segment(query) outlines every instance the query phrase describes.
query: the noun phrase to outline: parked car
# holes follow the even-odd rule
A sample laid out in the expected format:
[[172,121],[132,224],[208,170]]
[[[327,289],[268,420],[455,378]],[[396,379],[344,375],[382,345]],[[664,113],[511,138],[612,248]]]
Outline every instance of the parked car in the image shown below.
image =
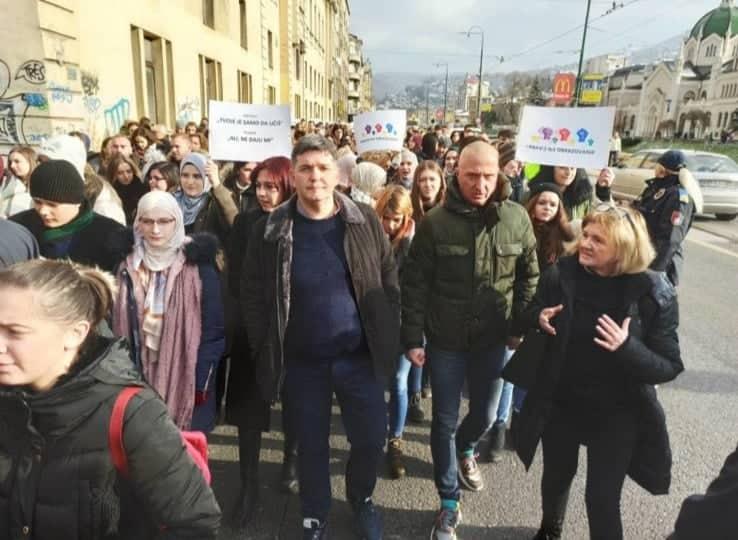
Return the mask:
[[[693,173],[701,188],[704,200],[703,214],[713,214],[720,220],[732,220],[738,216],[738,164],[729,157],[719,154],[688,150],[682,150],[686,156],[688,169]],[[615,178],[612,188],[613,197],[617,199],[634,200],[644,191],[646,180],[653,178],[658,159],[667,149],[645,149],[620,160],[615,169]]]

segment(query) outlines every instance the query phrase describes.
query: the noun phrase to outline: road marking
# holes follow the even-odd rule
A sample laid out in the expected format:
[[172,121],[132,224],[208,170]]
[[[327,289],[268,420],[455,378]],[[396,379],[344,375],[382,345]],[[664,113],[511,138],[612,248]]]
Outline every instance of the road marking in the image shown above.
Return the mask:
[[722,248],[706,242],[689,237],[687,237],[687,241],[691,242],[705,248],[710,249],[719,253],[738,259],[738,253]]

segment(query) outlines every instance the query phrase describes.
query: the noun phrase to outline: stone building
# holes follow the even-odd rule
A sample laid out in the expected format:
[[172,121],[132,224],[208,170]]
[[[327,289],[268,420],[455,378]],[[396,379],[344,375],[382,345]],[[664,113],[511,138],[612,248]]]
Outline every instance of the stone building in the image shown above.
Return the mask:
[[366,112],[372,110],[374,106],[372,95],[373,75],[371,65],[367,59],[363,56],[363,41],[354,34],[349,34],[348,62],[349,60],[348,77],[348,114],[350,118],[362,112]]
[[96,146],[105,136],[117,132],[125,120],[144,116],[169,126],[206,117],[210,99],[249,103],[290,104],[293,119],[306,118],[326,121],[347,120],[349,0],[127,0],[125,4],[112,0],[0,0],[3,13],[0,26],[6,44],[0,56],[0,153],[17,144],[38,144],[49,135],[77,130],[85,131]]
[[704,15],[695,25],[684,41],[676,59],[663,61],[652,64],[628,66],[615,71],[609,79],[606,103],[616,107],[615,129],[632,136],[649,137],[670,137],[675,135],[696,138],[710,137],[719,138],[724,131],[731,131],[737,127],[738,115],[738,11],[733,0],[721,0],[718,7]]

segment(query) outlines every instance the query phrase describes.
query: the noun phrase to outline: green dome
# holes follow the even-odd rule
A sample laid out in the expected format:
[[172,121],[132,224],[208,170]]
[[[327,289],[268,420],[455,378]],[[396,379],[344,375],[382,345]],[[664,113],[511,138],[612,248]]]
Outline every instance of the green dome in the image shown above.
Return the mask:
[[699,39],[704,39],[713,34],[723,37],[730,36],[738,33],[738,8],[733,6],[733,2],[724,0],[722,5],[718,8],[709,12],[699,20],[692,30],[690,36]]

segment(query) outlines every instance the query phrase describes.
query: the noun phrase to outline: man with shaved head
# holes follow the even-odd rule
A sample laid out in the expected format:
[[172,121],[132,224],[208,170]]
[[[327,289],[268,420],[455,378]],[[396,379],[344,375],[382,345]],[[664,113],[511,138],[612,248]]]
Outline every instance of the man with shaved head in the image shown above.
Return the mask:
[[[502,387],[501,374],[506,346],[516,348],[524,329],[520,317],[535,292],[539,271],[536,255],[536,241],[528,215],[523,207],[507,200],[510,192],[509,180],[499,171],[498,150],[482,140],[466,141],[459,156],[457,177],[450,179],[446,201],[428,213],[417,230],[402,274],[402,340],[409,359],[418,367],[430,361],[433,404],[431,439],[435,482],[442,503],[433,528],[432,539],[453,540],[461,517],[459,481],[471,491],[483,489],[482,476],[477,466],[475,446],[494,421]],[[469,412],[457,429],[462,389],[466,379],[469,390]]]

